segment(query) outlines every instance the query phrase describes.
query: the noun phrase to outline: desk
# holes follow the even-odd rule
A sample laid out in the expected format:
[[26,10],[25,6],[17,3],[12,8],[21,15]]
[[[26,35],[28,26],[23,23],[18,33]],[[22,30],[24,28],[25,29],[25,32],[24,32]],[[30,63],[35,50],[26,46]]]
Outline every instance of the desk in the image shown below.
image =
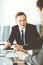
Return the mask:
[[17,58],[17,54],[12,52],[14,50],[1,50],[0,53],[0,62],[1,60],[0,65],[13,65],[13,63],[17,63],[19,65],[24,65],[24,61],[18,60]]

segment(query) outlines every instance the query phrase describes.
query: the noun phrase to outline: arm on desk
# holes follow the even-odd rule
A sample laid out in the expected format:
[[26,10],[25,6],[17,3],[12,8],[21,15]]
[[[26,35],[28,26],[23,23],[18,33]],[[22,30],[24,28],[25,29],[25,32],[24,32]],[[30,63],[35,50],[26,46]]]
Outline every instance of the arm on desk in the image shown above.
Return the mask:
[[27,54],[28,54],[28,51],[24,49],[23,50],[23,45],[19,45],[17,44],[15,45],[14,46],[14,51],[21,51]]

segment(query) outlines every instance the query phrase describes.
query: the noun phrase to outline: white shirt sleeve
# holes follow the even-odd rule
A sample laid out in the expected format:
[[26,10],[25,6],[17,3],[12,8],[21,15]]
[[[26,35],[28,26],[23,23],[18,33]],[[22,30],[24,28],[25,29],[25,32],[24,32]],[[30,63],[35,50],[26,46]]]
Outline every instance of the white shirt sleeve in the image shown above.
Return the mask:
[[33,55],[33,50],[28,50],[28,54]]
[[28,50],[28,52],[29,53],[27,54],[23,56],[23,61],[27,55],[28,56],[28,54],[29,54],[29,55],[33,55],[33,50]]

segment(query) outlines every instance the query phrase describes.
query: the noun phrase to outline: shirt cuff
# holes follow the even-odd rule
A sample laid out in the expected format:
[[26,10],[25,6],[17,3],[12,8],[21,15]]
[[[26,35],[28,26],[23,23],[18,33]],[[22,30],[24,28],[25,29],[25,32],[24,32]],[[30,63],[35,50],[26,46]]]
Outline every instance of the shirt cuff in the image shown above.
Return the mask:
[[29,53],[29,55],[33,55],[33,50],[28,50],[28,54],[25,55],[23,55],[23,60],[25,60],[25,59],[28,55]]
[[28,50],[28,54],[33,55],[33,50]]
[[29,55],[27,54],[25,55],[23,55],[23,60],[25,60],[25,58]]

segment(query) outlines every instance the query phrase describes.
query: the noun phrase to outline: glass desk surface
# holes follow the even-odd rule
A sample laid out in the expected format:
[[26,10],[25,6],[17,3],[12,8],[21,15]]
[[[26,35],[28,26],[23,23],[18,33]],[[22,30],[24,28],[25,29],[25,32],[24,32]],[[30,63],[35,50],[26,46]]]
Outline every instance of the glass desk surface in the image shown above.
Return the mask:
[[18,65],[22,65],[21,64],[23,65],[25,63],[21,60],[18,60],[17,57],[18,57],[16,53],[14,52],[12,51],[14,50],[0,50],[0,64],[3,65],[13,65],[14,63],[18,63]]

